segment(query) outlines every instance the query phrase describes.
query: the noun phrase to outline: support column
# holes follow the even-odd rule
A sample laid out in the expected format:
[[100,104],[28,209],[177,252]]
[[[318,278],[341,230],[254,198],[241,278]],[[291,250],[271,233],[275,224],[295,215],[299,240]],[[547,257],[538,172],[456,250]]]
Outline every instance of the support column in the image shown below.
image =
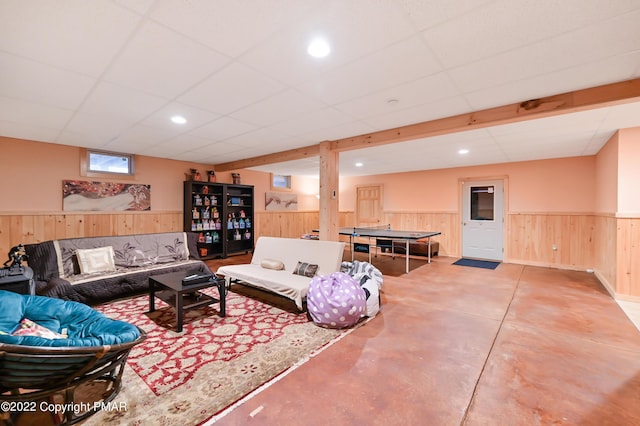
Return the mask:
[[338,200],[339,194],[339,153],[330,149],[330,142],[321,142],[319,151],[320,157],[319,184],[319,192],[320,196],[319,205],[319,236],[320,240],[339,241],[339,204]]

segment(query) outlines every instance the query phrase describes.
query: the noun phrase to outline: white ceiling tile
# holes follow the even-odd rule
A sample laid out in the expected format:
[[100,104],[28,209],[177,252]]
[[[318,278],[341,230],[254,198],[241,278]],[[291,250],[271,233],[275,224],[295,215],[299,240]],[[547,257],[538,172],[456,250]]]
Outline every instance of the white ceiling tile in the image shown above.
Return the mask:
[[298,87],[314,95],[330,104],[343,102],[427,76],[441,71],[440,65],[419,37],[414,37],[402,41],[341,67],[332,70]]
[[633,73],[636,64],[640,64],[640,50],[638,52],[606,58],[586,64],[571,67],[549,73],[515,81],[503,82],[498,86],[478,90],[464,95],[474,110],[479,110],[557,94],[629,79],[640,76],[640,72]]
[[231,113],[241,108],[271,96],[284,88],[282,84],[239,63],[232,63],[177,99],[181,102],[224,115]]
[[257,126],[224,116],[193,130],[190,133],[200,137],[206,138],[213,141],[220,141],[235,136],[243,134],[256,129]]
[[397,103],[398,108],[392,109],[386,113],[381,115],[369,117],[363,120],[378,130],[393,128],[413,124],[466,113],[471,111],[463,97],[455,97],[455,98],[445,99],[439,101],[407,108],[402,108],[402,102]]
[[117,138],[111,140],[106,146],[110,150],[121,152],[137,154],[144,153],[146,148],[163,142],[167,140],[171,137],[165,130],[159,128],[138,124],[127,129],[118,135]]
[[266,2],[244,1],[236,1],[232,2],[221,0],[178,2],[171,0],[160,0],[151,15],[153,19],[229,56],[237,56],[270,38],[270,36],[280,28],[290,22],[294,22],[323,3],[319,1],[273,0]]
[[316,144],[323,141],[336,140],[374,132],[375,130],[372,126],[360,121],[352,121],[338,125],[326,127],[317,131],[302,135],[308,143],[306,145]]
[[154,23],[146,23],[136,34],[134,38],[110,68],[104,78],[120,84],[168,98],[174,98],[192,86],[196,82],[200,81],[229,62],[228,58],[171,30]]
[[419,30],[423,30],[465,14],[471,12],[480,7],[495,0],[466,0],[446,1],[442,2],[438,1],[412,0],[395,0],[402,7],[403,7],[414,26]]
[[[242,148],[250,148],[253,150],[263,146],[280,146],[281,141],[289,140],[290,136],[276,129],[268,128],[261,128],[225,140],[224,142],[228,144],[235,144]],[[256,154],[250,155],[255,156]],[[278,150],[273,151],[277,152]]]
[[[155,112],[144,120],[142,124],[158,128],[163,129],[168,133],[173,135],[188,132],[193,129],[197,128],[211,122],[219,117],[219,115],[197,108],[177,102],[171,102]],[[183,117],[188,121],[184,124],[176,124],[171,121],[171,117],[178,115]]]
[[[350,100],[336,105],[336,108],[346,112],[358,118],[362,118],[393,113],[399,110],[415,106],[431,103],[442,99],[454,97],[458,93],[448,77],[444,72],[422,78],[355,99]],[[389,102],[394,100],[398,102]]]
[[131,12],[105,0],[98,0],[87,2],[66,0],[57,2],[11,2],[5,1],[0,3],[0,50],[16,54],[61,68],[83,73],[95,77],[100,76],[133,32],[140,21],[140,17]]
[[317,132],[347,123],[355,120],[350,116],[333,108],[325,108],[320,110],[298,116],[296,120],[292,120],[274,125],[272,128],[280,132],[293,136]]
[[64,70],[38,62],[26,59],[21,57],[0,52],[0,69],[2,69],[2,78],[0,78],[0,96],[67,109],[74,109],[78,107],[96,83],[97,79],[76,73]]
[[216,156],[231,154],[246,148],[244,148],[234,144],[223,142],[216,142],[208,145],[199,147],[192,150],[193,152],[198,153],[202,155],[206,158],[212,158]]
[[515,81],[519,81],[592,62],[594,55],[603,58],[613,57],[627,51],[638,50],[638,40],[640,40],[640,25],[629,25],[630,22],[640,22],[640,10],[638,12],[612,19],[604,30],[600,28],[586,28],[556,37],[551,45],[546,41],[530,44],[520,49],[507,52],[450,70],[449,73],[456,84],[463,92],[470,92]]
[[560,35],[604,19],[623,14],[638,8],[637,2],[622,0],[614,0],[606,8],[602,8],[602,2],[597,0],[573,0],[555,1],[541,8],[541,2],[533,0],[524,0],[515,2],[510,0],[500,0],[486,5],[471,12],[424,32],[424,37],[447,68],[475,62],[505,52]]
[[324,103],[310,96],[304,94],[294,89],[288,89],[273,96],[243,108],[231,114],[231,117],[260,126],[267,126],[290,119],[294,119],[299,116],[326,107]]
[[133,124],[143,119],[167,104],[167,100],[162,98],[107,82],[101,82],[95,89],[87,99],[78,111],[84,114],[89,114],[97,116],[104,115],[108,115],[121,118],[128,123]]
[[37,123],[36,127],[42,127],[57,130],[62,129],[67,122],[73,115],[73,111],[40,104],[2,97],[0,97],[0,115],[3,121],[29,125],[30,124]]
[[498,138],[506,136],[518,136],[516,135],[530,136],[536,134],[569,134],[575,132],[581,132],[585,130],[593,132],[599,127],[599,123],[606,117],[606,110],[597,109],[595,110],[589,110],[566,115],[562,115],[519,122],[490,127],[487,130],[492,136]]
[[[282,81],[286,81],[294,85],[314,77],[318,74],[377,51],[411,36],[413,31],[402,9],[392,2],[386,1],[355,0],[343,1],[334,0],[322,2],[322,7],[284,28],[270,39],[268,44],[263,44],[242,56],[241,61]],[[327,58],[315,59],[306,54],[307,45],[316,37],[321,37],[327,40],[331,47],[331,52]]]
[[81,112],[77,112],[65,127],[64,130],[58,138],[58,143],[83,146],[81,141],[84,140],[91,147],[96,147],[104,145],[117,138],[119,134],[123,132],[134,124],[125,117],[102,114],[96,114]]
[[31,122],[27,123],[19,123],[1,120],[0,121],[0,134],[6,137],[23,139],[47,142],[54,140],[57,136],[60,130],[34,126]]
[[112,0],[116,3],[138,13],[143,15],[147,13],[153,4],[154,4],[155,0]]
[[182,134],[171,138],[162,145],[169,145],[174,147],[176,153],[187,151],[191,151],[195,150],[211,145],[211,141],[209,139],[198,137],[194,135],[190,134]]
[[640,108],[640,103],[636,102],[613,106],[608,108],[604,111],[604,118],[600,124],[602,128],[608,128],[621,129],[635,127],[639,126]]

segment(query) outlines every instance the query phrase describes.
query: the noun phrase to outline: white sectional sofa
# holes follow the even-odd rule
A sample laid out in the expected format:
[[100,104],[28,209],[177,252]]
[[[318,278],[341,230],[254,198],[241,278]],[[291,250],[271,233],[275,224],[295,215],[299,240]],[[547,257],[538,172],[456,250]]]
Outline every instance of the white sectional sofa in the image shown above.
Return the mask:
[[270,237],[259,237],[253,252],[251,263],[247,264],[222,266],[217,270],[217,274],[225,277],[227,288],[233,282],[255,287],[281,295],[294,301],[299,310],[303,310],[311,277],[300,275],[294,273],[299,262],[318,265],[315,275],[324,275],[340,271],[345,246],[344,242],[325,241]]

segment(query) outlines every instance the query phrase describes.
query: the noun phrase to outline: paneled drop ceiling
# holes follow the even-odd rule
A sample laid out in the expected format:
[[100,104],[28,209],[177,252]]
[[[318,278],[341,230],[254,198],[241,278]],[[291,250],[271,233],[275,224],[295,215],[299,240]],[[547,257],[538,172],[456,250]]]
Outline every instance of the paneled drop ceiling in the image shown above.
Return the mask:
[[[518,102],[640,77],[640,0],[421,0],[57,0],[0,1],[0,136],[214,164],[224,163]],[[595,154],[617,129],[640,126],[640,102],[340,153],[341,175],[360,175]],[[313,158],[257,167],[265,171],[297,175],[318,175],[318,160]],[[307,44],[316,36],[324,37],[332,47],[329,56],[319,59],[307,55]],[[182,126],[169,121],[175,114],[187,118]],[[463,148],[470,151],[464,156],[456,152]]]

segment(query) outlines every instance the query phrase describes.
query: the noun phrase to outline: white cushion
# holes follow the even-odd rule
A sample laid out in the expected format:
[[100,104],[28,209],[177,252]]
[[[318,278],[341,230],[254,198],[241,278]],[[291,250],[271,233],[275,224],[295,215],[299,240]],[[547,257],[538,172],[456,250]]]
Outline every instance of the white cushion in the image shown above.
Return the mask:
[[116,270],[114,256],[114,251],[112,246],[108,246],[106,247],[102,247],[91,249],[80,249],[76,250],[76,254],[78,261],[81,273],[86,274],[101,272],[112,272]]
[[283,270],[284,268],[284,264],[282,261],[274,259],[270,259],[264,258],[266,259],[262,259],[261,264],[262,267],[268,269],[279,270]]

